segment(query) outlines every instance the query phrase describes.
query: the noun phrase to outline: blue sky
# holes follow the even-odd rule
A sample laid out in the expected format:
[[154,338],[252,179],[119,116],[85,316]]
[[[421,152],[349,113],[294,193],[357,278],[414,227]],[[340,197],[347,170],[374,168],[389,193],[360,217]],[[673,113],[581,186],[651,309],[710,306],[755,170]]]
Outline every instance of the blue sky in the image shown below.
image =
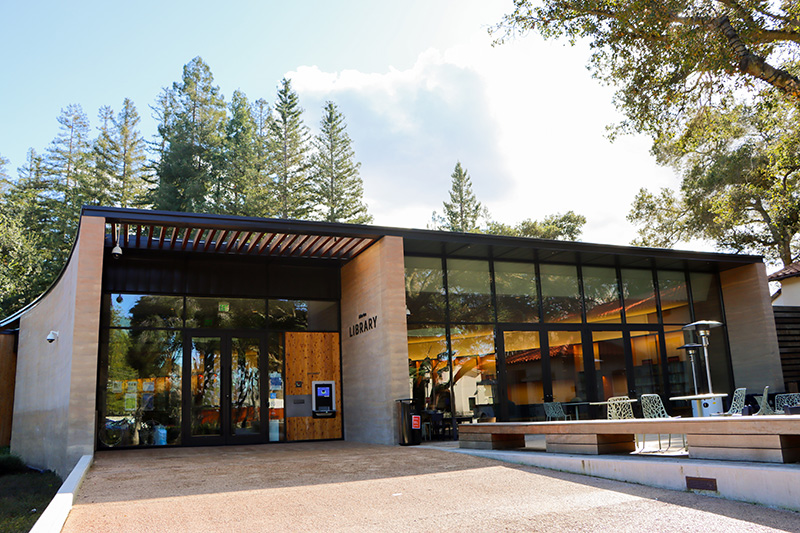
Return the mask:
[[677,180],[672,171],[655,165],[646,138],[626,137],[611,143],[605,138],[605,126],[619,119],[611,104],[612,89],[600,86],[585,68],[588,48],[528,36],[494,48],[485,28],[496,23],[513,4],[508,0],[436,0],[390,3],[369,1],[237,2],[171,1],[105,2],[5,2],[0,5],[0,42],[2,74],[0,81],[0,154],[11,160],[11,175],[23,163],[28,147],[43,152],[58,131],[57,116],[70,103],[80,104],[96,128],[98,108],[106,104],[118,111],[124,98],[132,98],[142,118],[141,130],[148,139],[156,132],[150,109],[159,91],[180,78],[183,65],[198,55],[208,63],[227,101],[237,88],[253,100],[262,97],[272,103],[280,78],[290,77],[304,107],[306,124],[315,131],[325,100],[334,100],[345,114],[365,185],[365,197],[378,225],[425,227],[447,197],[452,169],[460,160],[471,176],[476,193],[497,221],[513,223],[571,209],[588,217],[582,241],[627,244],[636,234],[625,218],[638,187],[676,186]]

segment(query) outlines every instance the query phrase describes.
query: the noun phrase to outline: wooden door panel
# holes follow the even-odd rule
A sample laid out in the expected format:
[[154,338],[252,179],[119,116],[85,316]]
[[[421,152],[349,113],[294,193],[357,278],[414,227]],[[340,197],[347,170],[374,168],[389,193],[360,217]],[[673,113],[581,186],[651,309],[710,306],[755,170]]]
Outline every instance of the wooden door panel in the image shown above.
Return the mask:
[[[298,395],[312,395],[312,381],[334,381],[336,385],[336,418],[316,419],[312,417],[291,417],[286,420],[288,441],[329,439],[342,438],[339,338],[339,332],[286,332],[285,337],[285,350],[287,394]],[[296,387],[296,382],[301,382],[301,387]]]

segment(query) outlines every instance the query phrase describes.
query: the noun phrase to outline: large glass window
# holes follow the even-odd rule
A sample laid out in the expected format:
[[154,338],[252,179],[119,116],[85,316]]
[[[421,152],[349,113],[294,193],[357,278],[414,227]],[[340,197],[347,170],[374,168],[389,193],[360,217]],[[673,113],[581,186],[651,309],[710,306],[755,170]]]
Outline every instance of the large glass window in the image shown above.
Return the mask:
[[627,323],[658,323],[655,295],[652,272],[648,270],[632,269],[622,269],[623,295],[625,307],[625,314]]
[[409,374],[412,396],[416,408],[421,411],[444,411],[451,412],[451,403],[449,387],[450,377],[450,369],[446,338],[446,327],[442,324],[431,324],[429,325],[409,325],[407,334],[409,358]]
[[698,354],[694,353],[694,370],[692,364],[692,358],[687,350],[678,348],[685,344],[685,334],[681,327],[677,326],[668,327],[665,328],[665,346],[666,350],[668,379],[670,396],[681,396],[699,393],[700,389],[695,390],[695,380],[703,375],[697,373]]
[[113,329],[108,332],[107,358],[108,362],[104,410],[101,414],[102,425],[99,432],[99,441],[106,446],[140,446],[181,444],[181,387],[183,350],[180,334],[164,330],[147,330]]
[[505,360],[507,379],[507,398],[510,421],[544,420],[543,402],[544,396],[544,380],[542,362],[542,351],[538,332],[532,331],[505,331],[504,336]]
[[685,275],[683,272],[671,271],[664,271],[660,270],[657,274],[660,300],[662,312],[662,321],[666,324],[688,324],[691,320],[691,316],[689,306],[688,293]]
[[658,338],[658,334],[654,332],[632,332],[630,336],[634,370],[634,377],[635,387],[638,394],[663,394],[662,377],[662,370]]
[[287,300],[269,300],[268,308],[269,312],[269,322],[270,328],[285,331],[338,331],[340,326],[337,302],[329,301]]
[[544,322],[577,323],[582,322],[580,292],[578,282],[577,267],[570,265],[555,265],[541,264],[540,269]]
[[266,301],[259,299],[247,299],[208,297],[186,297],[186,328],[244,329],[262,329],[266,327]]
[[221,343],[219,337],[194,337],[190,346],[191,382],[191,435],[220,435],[222,430],[221,421]]
[[501,262],[497,261],[494,265],[497,311],[497,318],[499,322],[533,323],[539,321],[539,309],[538,294],[536,286],[536,278],[535,265],[526,263]]
[[439,322],[445,319],[445,303],[444,280],[441,258],[433,258],[413,257],[407,256],[405,261],[406,306],[407,318],[409,322]]
[[107,311],[109,327],[163,328],[179,328],[183,326],[183,297],[133,294],[105,294],[103,308]]
[[722,321],[722,311],[720,301],[719,287],[716,275],[711,273],[701,273],[693,272],[690,275],[695,320],[705,320]]
[[488,261],[447,259],[447,276],[448,294],[450,309],[450,320],[454,322],[494,322],[494,316],[491,295],[491,279]]
[[583,346],[581,340],[581,333],[577,331],[550,331],[548,334],[551,378],[553,395],[553,401],[565,403],[570,402],[585,402],[587,398],[583,352]]
[[584,267],[582,271],[587,322],[600,323],[621,323],[621,306],[618,281],[616,273],[616,269],[604,267]]
[[594,355],[595,376],[597,381],[597,389],[600,400],[604,401],[611,397],[618,396],[625,396],[629,394],[625,356],[624,338],[621,331],[594,331],[592,335]]
[[455,401],[455,413],[457,417],[482,420],[496,419],[498,412],[497,377],[494,332],[494,326],[455,325],[451,329],[451,339],[453,374],[453,389]]

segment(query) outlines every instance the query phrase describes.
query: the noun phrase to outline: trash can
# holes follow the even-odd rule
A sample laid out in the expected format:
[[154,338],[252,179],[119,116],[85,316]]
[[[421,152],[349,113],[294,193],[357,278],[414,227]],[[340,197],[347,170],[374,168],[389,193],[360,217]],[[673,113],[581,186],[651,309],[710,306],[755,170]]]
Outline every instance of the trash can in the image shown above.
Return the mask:
[[415,410],[412,399],[397,399],[400,445],[419,445],[421,442],[421,417]]

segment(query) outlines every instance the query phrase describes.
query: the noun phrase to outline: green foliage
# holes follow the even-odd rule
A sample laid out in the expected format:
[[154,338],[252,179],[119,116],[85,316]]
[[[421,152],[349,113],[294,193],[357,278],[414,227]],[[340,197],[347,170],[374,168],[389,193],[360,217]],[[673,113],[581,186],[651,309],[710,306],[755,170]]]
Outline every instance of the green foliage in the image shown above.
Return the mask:
[[209,67],[199,56],[184,66],[182,81],[174,83],[171,89],[166,89],[160,98],[158,114],[162,119],[158,129],[162,139],[160,160],[158,164],[159,181],[153,196],[154,207],[165,210],[195,212],[211,211],[218,213],[229,194],[228,183],[224,180],[223,167],[223,148],[225,133],[226,110],[219,88],[213,84],[214,80]]
[[797,107],[772,93],[762,93],[755,103],[739,103],[729,100],[716,109],[705,109],[694,116],[680,135],[658,137],[654,151],[661,162],[672,165],[682,173],[681,191],[662,190],[657,196],[642,188],[627,219],[641,226],[637,243],[652,246],[671,246],[694,237],[714,240],[721,249],[762,254],[772,260],[780,260],[785,266],[797,259],[800,222],[800,130]]
[[796,2],[667,0],[658,2],[647,0],[514,0],[514,9],[493,30],[499,42],[518,33],[536,32],[546,38],[566,38],[573,43],[579,39],[588,40],[592,51],[590,66],[595,77],[617,88],[615,104],[628,118],[620,126],[623,131],[645,132],[654,135],[664,131],[681,129],[685,120],[698,109],[717,102],[724,95],[751,89],[773,88],[793,102],[800,101],[800,81],[786,64],[797,53],[800,40]]
[[450,202],[443,202],[444,211],[441,217],[434,212],[433,216],[434,226],[441,230],[463,232],[479,232],[479,218],[489,215],[477,199],[472,189],[471,178],[458,160],[451,176],[451,188],[449,194]]
[[323,117],[320,124],[320,134],[315,137],[314,144],[316,151],[312,158],[311,173],[313,195],[322,219],[329,222],[368,223],[372,220],[363,201],[363,183],[359,174],[360,163],[354,161],[355,155],[352,146],[352,141],[347,133],[344,117],[334,102],[328,101],[325,106]]
[[299,105],[299,98],[291,87],[291,80],[283,78],[278,89],[276,102],[274,107],[275,115],[269,125],[270,133],[269,139],[271,156],[270,167],[273,178],[272,189],[277,203],[275,217],[288,219],[308,219],[313,209],[310,181],[308,175],[310,164],[310,134],[302,119],[302,109]]
[[158,137],[148,145],[152,159],[147,161],[148,146],[138,129],[141,120],[133,102],[126,98],[118,115],[108,105],[99,109],[97,135],[92,139],[89,121],[79,105],[69,105],[60,112],[58,133],[43,155],[31,148],[15,179],[8,172],[9,160],[0,157],[0,318],[9,315],[47,289],[65,264],[77,230],[81,207],[88,204],[301,219],[322,218],[333,221],[366,223],[372,221],[363,202],[363,186],[342,113],[329,101],[317,141],[312,145],[309,131],[303,123],[299,99],[287,79],[281,81],[274,110],[263,98],[251,103],[242,91],[235,91],[228,105],[215,84],[210,67],[198,56],[183,67],[182,79],[159,93],[153,111],[158,124]]
[[586,221],[585,216],[576,214],[570,210],[563,214],[548,215],[541,222],[527,219],[514,226],[494,221],[490,221],[484,233],[509,236],[561,240],[578,240],[582,232],[582,228]]

